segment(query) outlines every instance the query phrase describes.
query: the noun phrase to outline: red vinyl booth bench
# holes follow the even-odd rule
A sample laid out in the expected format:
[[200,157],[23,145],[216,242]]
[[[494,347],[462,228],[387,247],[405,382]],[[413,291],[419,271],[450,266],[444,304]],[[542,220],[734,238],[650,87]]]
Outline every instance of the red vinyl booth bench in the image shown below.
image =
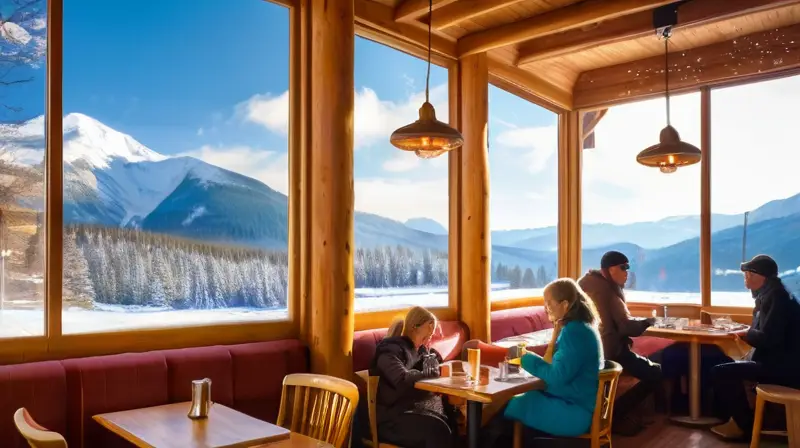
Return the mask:
[[[441,332],[436,334],[432,339],[432,347],[440,353],[445,360],[451,360],[460,358],[462,346],[469,338],[469,330],[466,325],[458,321],[440,321]],[[355,332],[353,344],[353,356],[354,372],[368,369],[375,354],[377,344],[387,335],[388,328],[367,330]]]
[[[506,338],[553,328],[552,324],[548,319],[543,306],[533,306],[492,312],[491,317],[491,333],[493,342]],[[642,356],[648,357],[672,344],[672,340],[649,336],[633,337],[633,351]],[[546,344],[528,348],[541,354],[546,348]]]
[[212,380],[212,400],[268,422],[275,422],[281,397],[282,381],[286,374],[308,372],[308,349],[299,340],[282,340],[227,346],[214,346],[125,354],[0,366],[0,447],[5,448],[27,448],[27,444],[19,435],[13,423],[13,414],[19,407],[26,407],[38,423],[65,436],[71,448],[103,448],[128,447],[132,446],[93,421],[92,416],[97,414],[166,404],[190,400],[191,381],[207,377]]

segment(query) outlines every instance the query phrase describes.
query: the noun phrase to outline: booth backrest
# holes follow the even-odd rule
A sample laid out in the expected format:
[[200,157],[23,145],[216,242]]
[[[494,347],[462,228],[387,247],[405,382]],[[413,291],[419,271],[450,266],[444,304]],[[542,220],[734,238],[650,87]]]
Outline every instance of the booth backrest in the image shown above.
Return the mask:
[[42,426],[64,435],[71,448],[104,448],[127,447],[131,446],[92,420],[92,415],[190,400],[191,380],[209,377],[212,381],[212,399],[259,419],[274,422],[277,416],[283,378],[286,374],[308,372],[308,352],[304,344],[295,339],[228,346],[216,346],[136,353],[23,364],[0,367],[0,438],[3,448],[26,448],[27,444],[18,434],[13,422],[13,412],[24,406]]
[[[432,344],[432,348],[436,349],[447,360],[455,359],[459,357],[463,343],[469,339],[469,331],[465,324],[458,321],[440,321],[441,332],[433,337]],[[353,349],[353,357],[354,371],[358,371],[368,369],[375,354],[377,344],[386,336],[388,329],[383,329],[367,330],[359,331],[354,334]]]
[[546,312],[543,306],[532,306],[491,312],[491,332],[492,342],[511,337],[553,328],[552,324],[549,320]]

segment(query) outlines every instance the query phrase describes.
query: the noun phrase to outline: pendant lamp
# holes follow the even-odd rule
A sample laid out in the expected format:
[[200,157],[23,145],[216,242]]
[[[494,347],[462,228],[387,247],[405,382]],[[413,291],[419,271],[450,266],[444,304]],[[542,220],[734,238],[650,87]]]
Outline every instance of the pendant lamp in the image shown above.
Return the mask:
[[459,131],[436,119],[434,107],[429,101],[429,92],[431,57],[431,28],[432,0],[429,0],[428,33],[428,62],[425,93],[425,101],[419,110],[419,119],[413,123],[398,129],[391,134],[390,141],[394,146],[402,150],[415,152],[419,158],[433,158],[463,145],[463,138]]
[[667,126],[660,133],[659,143],[645,149],[636,156],[637,162],[645,166],[659,168],[662,173],[675,173],[679,167],[691,165],[700,162],[702,152],[697,147],[681,140],[678,132],[670,123],[669,69],[669,58],[668,43],[671,36],[671,27],[666,27],[662,34],[665,44],[665,83]]

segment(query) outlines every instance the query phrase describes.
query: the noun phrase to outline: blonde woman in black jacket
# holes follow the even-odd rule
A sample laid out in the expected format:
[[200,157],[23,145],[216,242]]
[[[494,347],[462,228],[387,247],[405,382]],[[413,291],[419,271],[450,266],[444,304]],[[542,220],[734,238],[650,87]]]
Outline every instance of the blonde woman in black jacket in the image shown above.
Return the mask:
[[[452,446],[454,430],[452,408],[437,395],[416,389],[414,383],[427,377],[435,377],[439,375],[438,364],[442,362],[441,356],[433,350],[427,348],[437,327],[436,317],[429,311],[421,307],[414,307],[406,314],[405,319],[395,321],[390,328],[387,337],[378,344],[370,369],[370,374],[380,377],[376,400],[379,438],[382,442],[386,442],[407,448],[446,448]],[[424,369],[423,362],[426,355],[435,357],[432,368]]]

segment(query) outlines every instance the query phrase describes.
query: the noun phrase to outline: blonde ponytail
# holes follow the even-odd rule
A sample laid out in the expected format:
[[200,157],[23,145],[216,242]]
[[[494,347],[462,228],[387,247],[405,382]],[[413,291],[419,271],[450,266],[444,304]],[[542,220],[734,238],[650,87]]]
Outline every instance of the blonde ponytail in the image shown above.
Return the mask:
[[393,320],[388,330],[387,337],[409,336],[407,333],[430,322],[437,322],[436,316],[432,313],[423,307],[415,306],[408,311],[404,317],[398,317]]
[[395,318],[392,322],[388,330],[387,337],[398,337],[402,335],[404,326],[404,318]]

